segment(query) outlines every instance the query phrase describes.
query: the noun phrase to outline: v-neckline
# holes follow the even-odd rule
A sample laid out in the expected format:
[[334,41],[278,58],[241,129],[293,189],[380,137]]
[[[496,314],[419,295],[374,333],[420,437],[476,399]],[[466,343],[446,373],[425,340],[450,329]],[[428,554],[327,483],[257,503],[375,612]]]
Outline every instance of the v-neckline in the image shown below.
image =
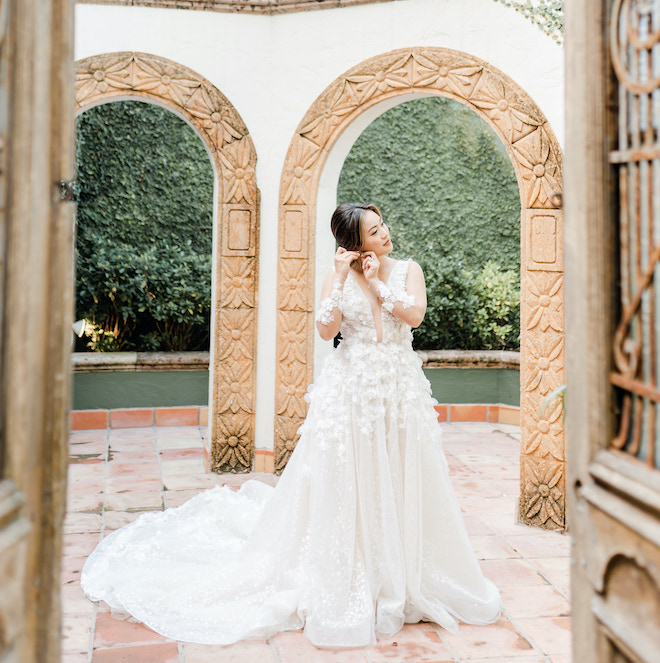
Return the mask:
[[[378,316],[380,320],[380,339],[379,336],[379,327],[371,300],[367,295],[361,284],[355,276],[349,272],[354,283],[362,295],[369,305],[372,314],[372,318],[376,334],[376,343],[382,343],[383,335],[382,312],[382,304],[377,304]],[[391,269],[386,280],[382,282],[387,286],[389,283],[395,270],[402,261],[398,260]]]

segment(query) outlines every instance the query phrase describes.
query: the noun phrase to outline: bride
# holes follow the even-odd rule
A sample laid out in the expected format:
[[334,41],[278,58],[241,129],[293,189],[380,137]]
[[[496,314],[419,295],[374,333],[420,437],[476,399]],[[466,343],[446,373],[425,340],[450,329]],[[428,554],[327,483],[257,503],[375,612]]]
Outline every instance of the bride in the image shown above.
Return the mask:
[[350,203],[337,207],[330,224],[338,246],[333,268],[326,277],[316,321],[321,338],[329,341],[341,331],[341,339],[308,396],[310,407],[297,446],[275,489],[257,481],[247,481],[238,492],[218,487],[202,493],[176,509],[149,513],[105,538],[87,560],[80,581],[89,599],[106,601],[115,613],[127,613],[167,638],[207,644],[229,644],[248,637],[267,637],[278,631],[303,628],[310,642],[320,647],[358,647],[392,636],[407,622],[431,621],[455,633],[459,621],[482,625],[498,620],[502,603],[496,587],[483,576],[470,544],[450,483],[430,387],[411,344],[411,328],[420,325],[426,310],[425,278],[416,262],[393,260],[390,234],[376,206]]

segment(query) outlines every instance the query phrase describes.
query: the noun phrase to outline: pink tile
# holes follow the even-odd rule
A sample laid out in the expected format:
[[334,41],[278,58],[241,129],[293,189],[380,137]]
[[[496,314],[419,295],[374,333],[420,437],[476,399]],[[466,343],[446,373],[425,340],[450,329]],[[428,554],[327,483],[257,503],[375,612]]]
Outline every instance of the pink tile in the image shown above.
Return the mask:
[[135,476],[121,476],[119,477],[113,477],[107,480],[106,489],[108,494],[136,491],[145,492],[156,492],[162,490],[162,482],[160,476],[149,477]]
[[211,488],[218,484],[219,480],[209,474],[203,475],[176,475],[164,477],[163,481],[165,489],[174,491],[181,490],[200,489]]
[[118,529],[132,522],[142,515],[143,511],[134,511],[130,512],[122,511],[106,511],[103,517],[104,531],[106,532]]
[[470,536],[487,536],[495,534],[495,530],[489,526],[487,521],[478,516],[472,515],[465,515],[463,518],[467,531]]
[[440,404],[435,406],[435,409],[438,415],[438,422],[445,422],[449,420],[449,408],[447,404]]
[[86,597],[78,583],[62,586],[60,592],[62,611],[64,614],[77,615],[91,615],[94,611],[95,604]]
[[154,437],[156,429],[154,428],[135,427],[137,428],[110,429],[108,432],[108,437],[111,441],[134,440],[150,439]]
[[188,437],[201,438],[201,432],[199,427],[195,426],[174,426],[172,427],[159,427],[155,429],[158,439],[171,438],[183,438]]
[[71,512],[66,515],[63,526],[63,531],[66,533],[73,533],[100,532],[101,528],[101,515],[98,513],[81,513]]
[[151,492],[137,492],[109,494],[106,498],[106,511],[124,511],[161,509],[163,504],[161,492],[153,491]]
[[249,640],[240,642],[225,647],[184,643],[182,647],[183,655],[182,659],[183,663],[275,663],[275,656],[268,642],[264,641]]
[[71,481],[76,481],[82,479],[102,479],[105,474],[105,462],[102,460],[91,464],[70,464],[68,468],[68,479]]
[[163,476],[205,474],[205,468],[203,460],[200,456],[196,458],[189,458],[173,460],[163,460],[161,463],[161,469]]
[[76,431],[80,430],[101,429],[106,429],[108,426],[108,410],[87,410],[71,411],[71,430]]
[[[537,663],[548,663],[548,659],[541,655],[535,655],[533,656],[522,656],[513,658],[510,660],[497,657],[460,659],[461,661],[465,661],[465,663]],[[566,662],[570,663],[570,661]]]
[[200,489],[194,489],[192,490],[166,491],[163,493],[165,508],[173,508],[179,506],[198,494],[200,493]]
[[540,586],[538,587],[501,587],[501,594],[507,615],[512,619],[538,617],[558,617],[570,615],[570,603],[553,588],[549,586]]
[[114,429],[125,428],[133,428],[152,427],[154,424],[154,413],[152,408],[140,409],[119,409],[111,410],[110,415],[110,427]]
[[162,643],[133,646],[129,646],[106,649],[94,649],[92,656],[92,663],[179,663],[178,647],[175,642]]
[[87,650],[83,652],[67,652],[63,653],[60,659],[60,663],[88,663],[88,655]]
[[69,534],[65,533],[63,536],[63,554],[72,557],[83,557],[89,555],[94,549],[100,540],[100,533],[77,533]]
[[553,617],[551,618],[528,618],[517,619],[516,622],[522,631],[537,644],[542,651],[548,655],[563,655],[570,654],[571,650],[571,642],[570,617]]
[[157,441],[159,449],[164,450],[191,449],[204,450],[202,438],[192,436],[190,437],[159,437]]
[[524,525],[517,522],[515,516],[504,514],[489,514],[487,521],[490,527],[499,534],[506,538],[510,535],[526,535],[532,532],[540,532],[541,530]]
[[75,478],[69,477],[67,484],[67,491],[68,495],[88,495],[102,493],[104,489],[104,476],[102,475],[90,478],[86,477],[80,478]]
[[70,457],[77,458],[84,456],[97,457],[102,456],[104,460],[107,452],[107,442],[104,440],[100,441],[83,442],[76,444],[71,444],[69,447],[69,453]]
[[533,655],[537,653],[530,642],[518,631],[510,621],[503,618],[495,624],[488,626],[477,626],[460,624],[458,636],[444,631],[443,638],[461,659],[496,658],[503,661],[517,660],[517,657]]
[[497,497],[502,497],[502,491],[491,482],[481,478],[478,474],[474,473],[474,476],[468,476],[452,474],[451,479],[452,484],[457,495],[464,497],[473,497],[477,495],[482,499],[489,499]]
[[518,558],[521,556],[500,537],[495,535],[489,536],[474,536],[470,537],[470,542],[475,553],[478,559],[501,559]]
[[545,581],[538,572],[528,561],[521,559],[508,559],[506,560],[483,560],[479,562],[484,574],[495,583],[498,587],[517,586],[537,586],[546,585]]
[[570,555],[570,550],[571,540],[569,536],[556,532],[540,532],[532,536],[525,535],[519,536],[507,536],[507,542],[523,556],[528,558],[543,557],[566,557]]
[[167,642],[171,640],[158,634],[141,623],[113,618],[110,613],[101,613],[97,616],[94,641],[94,647],[98,648],[113,647],[128,644],[158,642]]
[[366,647],[364,651],[371,663],[393,663],[407,661],[413,661],[417,663],[453,663],[453,657],[434,628],[431,624],[417,624],[413,625],[406,625],[393,638],[379,642],[376,646]]
[[473,420],[474,421],[455,422],[454,425],[456,430],[469,434],[480,433],[491,433],[497,429],[497,424],[487,423],[486,421],[480,422]]
[[515,500],[509,497],[499,496],[501,497],[487,497],[483,498],[475,496],[466,497],[461,495],[460,502],[462,507],[472,514],[484,517],[489,517],[492,515],[503,515],[513,519],[515,514]]
[[103,505],[103,493],[98,493],[94,494],[67,494],[67,513],[84,512],[95,512],[100,513]]
[[200,447],[194,447],[192,448],[184,448],[164,449],[159,452],[160,456],[163,461],[187,460],[194,459],[204,459],[204,450]]
[[92,634],[93,622],[93,614],[81,615],[68,615],[64,614],[62,618],[61,636],[61,647],[63,652],[78,652],[87,651],[89,647]]
[[71,431],[69,435],[69,441],[70,445],[77,445],[78,443],[104,441],[105,440],[108,432],[107,430],[87,430],[85,431]]
[[73,556],[65,554],[62,559],[60,577],[60,581],[62,585],[67,585],[74,584],[79,582],[81,570],[88,556]]
[[510,424],[514,425],[519,426],[520,422],[520,408],[515,407],[511,406],[500,406],[498,416],[500,423],[506,424]]
[[569,554],[564,557],[542,558],[534,558],[531,562],[550,583],[566,597],[570,597],[570,566],[571,562]]
[[199,411],[199,407],[171,407],[167,408],[156,408],[155,417],[155,425],[159,427],[186,426],[196,426],[198,422]]
[[157,462],[158,458],[158,454],[154,446],[152,441],[147,441],[143,448],[122,450],[112,447],[109,460],[115,463],[128,464],[151,462]]
[[128,463],[113,461],[108,464],[110,477],[122,477],[129,476],[142,477],[146,476],[151,477],[156,477],[160,475],[160,470],[158,462]]
[[368,660],[362,650],[358,649],[336,650],[319,649],[315,647],[306,639],[301,631],[291,631],[277,634],[271,640],[275,647],[280,663],[367,663]]
[[459,404],[451,404],[449,407],[449,414],[451,422],[487,422],[487,405]]
[[200,427],[204,427],[208,426],[208,413],[209,409],[207,405],[199,408],[199,422],[198,422]]

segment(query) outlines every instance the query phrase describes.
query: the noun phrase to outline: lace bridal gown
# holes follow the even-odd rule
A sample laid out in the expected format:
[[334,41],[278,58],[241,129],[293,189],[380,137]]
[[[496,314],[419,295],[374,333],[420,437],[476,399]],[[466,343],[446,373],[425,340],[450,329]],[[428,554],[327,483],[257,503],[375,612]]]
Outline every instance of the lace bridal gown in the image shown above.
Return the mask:
[[[104,539],[86,562],[80,583],[91,600],[105,600],[114,611],[127,613],[168,638],[207,644],[227,644],[249,637],[267,637],[277,631],[303,628],[308,639],[317,646],[362,646],[396,633],[405,622],[432,621],[455,633],[458,620],[482,625],[497,620],[502,606],[496,587],[484,577],[473,553],[450,484],[430,388],[411,345],[411,328],[390,314],[385,302],[382,313],[382,342],[378,342],[371,307],[354,278],[348,276],[341,301],[343,341],[331,355],[309,396],[310,405],[298,445],[276,487],[248,480],[237,493],[220,487],[203,492],[178,508],[148,513]],[[408,262],[397,262],[387,283],[395,299],[404,300]]]

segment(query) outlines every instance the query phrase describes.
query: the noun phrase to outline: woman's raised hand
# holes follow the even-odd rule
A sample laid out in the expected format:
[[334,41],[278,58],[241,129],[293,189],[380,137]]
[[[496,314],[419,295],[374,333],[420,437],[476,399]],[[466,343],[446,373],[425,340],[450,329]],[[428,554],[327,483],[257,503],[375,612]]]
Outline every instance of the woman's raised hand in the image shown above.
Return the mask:
[[345,280],[349,272],[349,269],[352,262],[360,258],[360,253],[357,251],[348,251],[342,247],[339,247],[334,258],[334,269],[337,276],[343,281]]
[[361,256],[363,273],[367,281],[377,280],[380,266],[380,261],[374,252],[370,251],[368,252],[364,252]]

